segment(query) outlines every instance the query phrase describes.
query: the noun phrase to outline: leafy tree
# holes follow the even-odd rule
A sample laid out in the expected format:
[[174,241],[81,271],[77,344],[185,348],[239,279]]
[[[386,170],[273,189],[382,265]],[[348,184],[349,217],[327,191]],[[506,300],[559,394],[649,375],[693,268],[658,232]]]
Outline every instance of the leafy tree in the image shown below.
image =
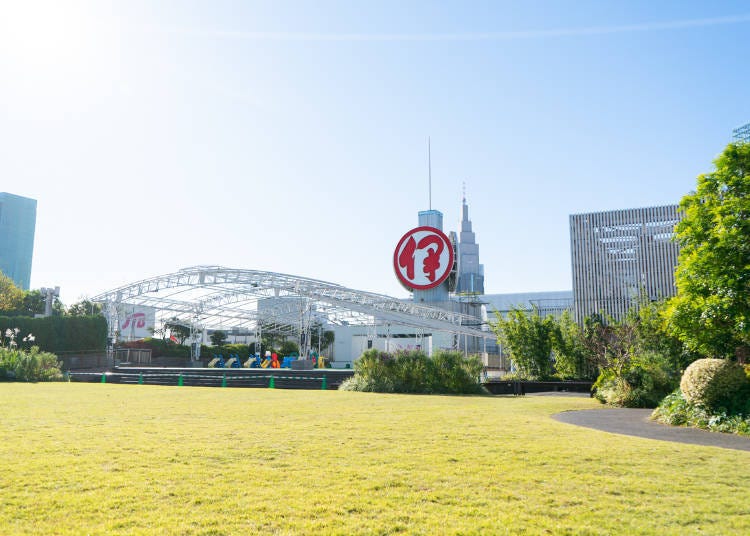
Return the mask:
[[[9,311],[9,313],[18,316],[23,316],[34,317],[38,315],[44,315],[46,311],[46,296],[39,290],[32,290],[23,292],[23,299],[21,305],[14,311]],[[65,310],[64,306],[58,297],[53,297],[51,312],[52,316],[60,316],[64,314]]]
[[[660,355],[669,363],[675,372],[681,372],[699,356],[689,351],[680,339],[668,331],[665,317],[667,302],[663,301],[642,301],[633,320],[637,323],[637,333],[638,345],[643,352]],[[630,317],[635,313],[629,312]]]
[[[190,327],[183,324],[179,322],[177,318],[174,318],[164,323],[164,328],[169,330],[171,335],[178,339],[178,344],[183,345],[185,340],[189,338],[191,334]],[[226,341],[226,334],[224,339]]]
[[574,320],[570,311],[566,309],[550,333],[552,347],[555,358],[555,368],[557,373],[564,378],[574,378],[579,379],[595,377],[596,369],[591,362],[589,352],[584,342],[583,333],[580,327]]
[[714,161],[715,171],[698,176],[696,191],[683,197],[680,206],[685,215],[676,228],[676,238],[681,247],[676,275],[677,296],[670,301],[667,316],[670,330],[691,349],[711,357],[733,357],[743,363],[750,355],[750,143],[729,144],[722,154]]
[[223,346],[226,342],[228,338],[227,334],[223,331],[219,330],[215,330],[209,337],[211,341],[213,346]]
[[599,370],[610,370],[617,377],[621,377],[628,368],[632,360],[637,356],[639,351],[637,325],[633,320],[632,316],[627,316],[622,322],[617,322],[610,318],[606,319],[600,315],[594,314],[584,320],[583,340],[590,357]]
[[0,311],[5,312],[14,312],[18,310],[23,306],[24,296],[24,291],[16,286],[12,279],[11,279],[0,272]]
[[45,298],[39,290],[32,290],[24,293],[23,301],[21,307],[20,313],[31,317],[38,315],[43,315],[45,312]]
[[279,347],[278,352],[280,356],[286,356],[290,355],[295,354],[299,355],[299,347],[296,342],[287,340],[281,343]]
[[93,302],[86,298],[83,298],[66,309],[65,314],[68,316],[94,316],[102,313],[102,308],[101,304]]
[[554,319],[550,317],[542,318],[535,306],[530,313],[514,307],[509,313],[506,320],[497,312],[497,322],[491,324],[491,328],[498,337],[498,341],[508,349],[511,358],[520,371],[522,375],[533,379],[549,377],[552,372],[551,350],[552,350],[551,334],[555,326]]
[[323,330],[322,325],[318,322],[314,322],[311,326],[310,330],[311,348],[316,351],[320,342],[321,351],[325,351],[335,340],[335,333],[331,330]]

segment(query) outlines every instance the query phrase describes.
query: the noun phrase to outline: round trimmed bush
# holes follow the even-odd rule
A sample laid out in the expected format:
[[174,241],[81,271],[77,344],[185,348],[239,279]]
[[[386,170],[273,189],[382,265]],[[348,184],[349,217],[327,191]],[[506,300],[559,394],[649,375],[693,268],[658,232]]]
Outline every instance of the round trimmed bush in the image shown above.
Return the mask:
[[743,367],[729,360],[712,358],[695,360],[685,371],[679,384],[684,397],[689,403],[709,409],[714,409],[731,405],[737,394],[747,388],[748,380]]

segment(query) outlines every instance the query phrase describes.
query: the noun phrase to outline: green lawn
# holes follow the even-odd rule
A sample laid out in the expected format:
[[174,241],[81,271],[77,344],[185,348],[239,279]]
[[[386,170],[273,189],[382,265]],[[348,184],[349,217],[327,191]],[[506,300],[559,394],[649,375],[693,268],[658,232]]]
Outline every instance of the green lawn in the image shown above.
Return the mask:
[[600,407],[587,398],[537,397],[515,398],[382,395],[350,392],[103,385],[99,384],[0,384],[0,534],[428,534],[750,534],[750,452],[677,444],[613,435],[555,422],[549,416],[563,410]]

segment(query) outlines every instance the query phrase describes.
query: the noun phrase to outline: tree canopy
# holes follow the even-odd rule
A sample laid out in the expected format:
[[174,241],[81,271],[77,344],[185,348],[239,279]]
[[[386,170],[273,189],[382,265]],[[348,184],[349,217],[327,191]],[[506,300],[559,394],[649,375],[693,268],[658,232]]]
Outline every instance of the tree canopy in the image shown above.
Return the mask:
[[497,323],[491,323],[491,328],[498,337],[499,342],[505,345],[512,360],[523,376],[530,378],[546,378],[552,374],[552,366],[551,353],[552,349],[551,334],[555,327],[555,320],[550,317],[542,318],[535,306],[532,311],[528,313],[520,308],[514,308],[508,313],[507,318],[503,318],[501,314],[497,313]]
[[675,230],[681,248],[675,277],[678,294],[670,301],[666,316],[670,328],[690,349],[712,357],[733,357],[744,363],[750,355],[750,143],[732,143],[714,162],[716,170],[698,177],[696,191],[683,197],[680,206],[685,215]]
[[221,346],[225,344],[228,338],[228,336],[226,332],[219,330],[212,332],[209,337],[213,346]]
[[102,313],[102,305],[91,301],[87,298],[81,298],[79,301],[67,308],[66,313],[69,316],[87,316],[98,315]]
[[0,272],[0,311],[9,312],[15,311],[23,307],[24,300],[24,291],[16,286],[12,279]]
[[[184,345],[185,341],[189,338],[191,334],[191,330],[189,326],[183,324],[176,318],[172,318],[172,319],[164,323],[164,328],[169,330],[171,335],[177,339],[177,344]],[[224,341],[227,339],[225,334]]]

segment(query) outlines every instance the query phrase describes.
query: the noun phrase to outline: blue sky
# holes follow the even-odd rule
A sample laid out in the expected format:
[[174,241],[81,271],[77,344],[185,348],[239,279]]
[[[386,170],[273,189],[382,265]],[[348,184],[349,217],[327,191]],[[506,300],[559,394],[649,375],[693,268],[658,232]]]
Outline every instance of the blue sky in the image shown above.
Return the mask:
[[392,251],[400,237],[417,223],[417,211],[428,208],[427,137],[432,147],[432,207],[443,211],[445,230],[457,230],[464,181],[489,293],[571,289],[568,216],[574,213],[677,203],[730,140],[731,129],[749,121],[750,6],[745,2],[220,2],[0,2],[0,189],[39,200],[32,287],[60,285],[65,303],[133,281],[199,264],[277,271],[330,281],[363,290],[406,296],[392,271]]

